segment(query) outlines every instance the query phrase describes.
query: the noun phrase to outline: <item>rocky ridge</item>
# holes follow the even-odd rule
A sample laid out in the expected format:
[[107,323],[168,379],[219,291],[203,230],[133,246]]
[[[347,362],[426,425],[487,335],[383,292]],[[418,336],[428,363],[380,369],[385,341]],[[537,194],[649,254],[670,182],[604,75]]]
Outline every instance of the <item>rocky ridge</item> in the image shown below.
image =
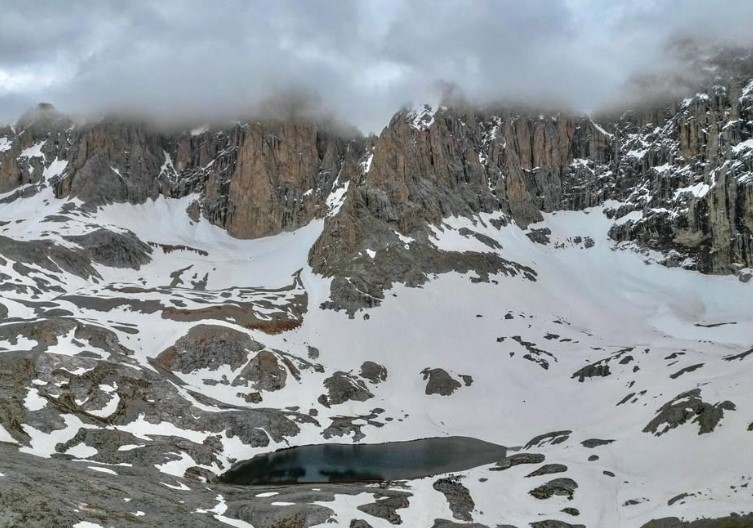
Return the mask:
[[245,122],[222,128],[204,126],[188,132],[169,132],[126,119],[110,118],[91,124],[77,124],[45,104],[0,133],[0,192],[28,195],[48,179],[58,198],[77,198],[87,208],[113,202],[141,203],[161,195],[171,197],[196,196],[188,211],[195,219],[200,215],[239,238],[257,238],[299,228],[315,218],[327,217],[324,231],[308,258],[315,272],[332,277],[332,307],[349,311],[377,304],[393,282],[420,286],[429,274],[457,271],[528,273],[499,258],[434,250],[430,226],[440,226],[446,217],[498,212],[523,227],[541,220],[541,212],[585,209],[611,200],[617,202],[607,214],[615,221],[610,234],[614,240],[656,252],[659,261],[707,273],[743,273],[751,267],[753,158],[753,67],[749,54],[712,67],[718,70],[696,94],[679,101],[595,117],[490,108],[479,109],[461,103],[402,110],[377,137],[350,136],[326,123]]

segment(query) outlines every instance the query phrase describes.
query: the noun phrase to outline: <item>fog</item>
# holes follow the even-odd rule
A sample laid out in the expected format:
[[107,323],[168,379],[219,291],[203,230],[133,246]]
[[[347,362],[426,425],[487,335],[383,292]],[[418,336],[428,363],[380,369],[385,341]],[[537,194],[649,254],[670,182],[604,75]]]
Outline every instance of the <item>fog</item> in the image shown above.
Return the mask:
[[270,2],[238,0],[196,1],[22,1],[0,0],[0,122],[13,122],[24,110],[42,100],[54,103],[60,110],[87,117],[106,112],[134,112],[168,120],[222,119],[279,110],[337,116],[366,132],[378,132],[401,105],[436,100],[449,85],[471,101],[513,100],[526,103],[545,102],[589,113],[636,95],[636,86],[647,86],[645,80],[693,76],[676,44],[681,39],[732,46],[753,46],[753,3],[749,0],[627,0],[616,2],[597,0],[477,0],[469,2],[442,0],[281,0]]

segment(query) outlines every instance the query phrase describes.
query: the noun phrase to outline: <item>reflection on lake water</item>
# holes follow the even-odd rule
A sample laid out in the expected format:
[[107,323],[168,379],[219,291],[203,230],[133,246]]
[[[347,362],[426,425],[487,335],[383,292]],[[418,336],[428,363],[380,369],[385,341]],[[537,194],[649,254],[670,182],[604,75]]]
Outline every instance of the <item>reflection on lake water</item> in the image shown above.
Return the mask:
[[373,481],[412,479],[435,474],[461,471],[494,462],[506,456],[506,449],[502,446],[467,437],[444,437],[401,442],[392,442],[377,444],[326,444],[295,447],[260,455],[236,465],[220,477],[220,481],[231,484],[255,485],[307,483]]

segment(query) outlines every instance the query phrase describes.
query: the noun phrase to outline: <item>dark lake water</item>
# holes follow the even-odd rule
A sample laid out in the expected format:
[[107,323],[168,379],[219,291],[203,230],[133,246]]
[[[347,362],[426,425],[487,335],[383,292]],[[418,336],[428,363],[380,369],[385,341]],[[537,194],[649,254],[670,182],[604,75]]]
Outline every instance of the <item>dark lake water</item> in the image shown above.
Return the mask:
[[377,444],[326,444],[295,447],[259,455],[249,460],[238,463],[220,477],[221,482],[232,484],[251,485],[376,481],[421,478],[429,475],[461,471],[492,463],[506,456],[506,447],[467,437],[441,437],[402,442],[393,442]]

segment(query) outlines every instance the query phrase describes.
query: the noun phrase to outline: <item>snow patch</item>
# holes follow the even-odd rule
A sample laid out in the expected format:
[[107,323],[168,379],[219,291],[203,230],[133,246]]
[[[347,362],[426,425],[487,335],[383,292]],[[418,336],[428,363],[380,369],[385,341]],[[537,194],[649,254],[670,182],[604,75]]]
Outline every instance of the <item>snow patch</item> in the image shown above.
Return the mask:
[[87,466],[88,469],[99,472],[117,476],[119,474],[114,471],[110,469],[102,467],[96,466]]
[[708,184],[701,182],[696,184],[688,187],[681,188],[676,190],[674,194],[674,198],[677,199],[681,195],[688,193],[697,198],[702,198],[708,193],[711,188]]
[[424,131],[428,130],[434,122],[434,117],[438,109],[438,105],[433,105],[426,103],[426,104],[414,106],[407,115],[411,127],[417,130]]
[[403,235],[399,232],[395,230],[392,230],[395,234],[403,244],[405,249],[409,249],[409,245],[416,240],[414,238]]
[[648,151],[648,149],[636,150],[638,149],[634,149],[627,152],[626,156],[636,159],[641,159],[645,156]]
[[160,169],[159,175],[161,176],[164,174],[170,179],[172,179],[178,174],[174,167],[172,157],[168,152],[163,150],[164,157],[164,161]]
[[17,444],[18,443],[2,425],[0,425],[0,442],[11,443]]
[[205,124],[191,130],[190,135],[194,137],[203,134],[209,130],[209,124]]
[[118,448],[118,451],[124,452],[126,451],[130,451],[134,449],[145,447],[144,445],[137,445],[129,444],[127,445],[123,445]]
[[732,148],[733,153],[738,154],[741,152],[753,149],[753,139],[749,139],[745,141],[738,144],[733,147]]
[[98,450],[82,442],[70,448],[65,453],[79,459],[85,459],[93,456],[98,454]]
[[184,452],[174,453],[181,458],[154,466],[163,473],[178,477],[183,477],[187,469],[197,465],[197,464],[191,456]]
[[68,161],[64,160],[59,160],[57,157],[49,166],[44,169],[43,173],[43,177],[47,180],[61,175],[64,171],[68,165]]
[[30,147],[23,150],[19,156],[21,158],[31,158],[40,157],[44,158],[44,155],[41,150],[45,144],[47,140],[44,140]]
[[24,406],[27,410],[32,412],[40,410],[44,408],[48,403],[46,399],[41,396],[36,388],[31,388],[28,392],[24,401]]
[[49,433],[45,433],[27,424],[21,426],[30,437],[30,446],[24,446],[19,449],[22,452],[27,453],[46,458],[50,458],[52,454],[56,453],[56,446],[60,443],[65,443],[73,438],[84,424],[78,417],[71,415],[63,415],[62,417],[65,423],[64,429],[54,430]]
[[182,483],[178,483],[177,485],[174,485],[163,482],[161,482],[162,485],[168,488],[179,491],[190,491],[191,488]]
[[624,224],[628,222],[637,222],[643,218],[643,211],[632,211],[616,220],[615,223],[616,225],[620,225]]
[[602,127],[594,121],[592,119],[591,122],[596,129],[598,131],[604,135],[611,138],[614,138],[614,134],[608,132]]
[[372,151],[364,161],[360,162],[359,167],[360,165],[361,173],[364,175],[368,174],[372,165],[373,157],[374,155]]
[[335,189],[331,192],[326,201],[326,205],[328,209],[327,217],[332,217],[338,214],[345,200],[345,198],[350,182],[346,182],[343,186]]

